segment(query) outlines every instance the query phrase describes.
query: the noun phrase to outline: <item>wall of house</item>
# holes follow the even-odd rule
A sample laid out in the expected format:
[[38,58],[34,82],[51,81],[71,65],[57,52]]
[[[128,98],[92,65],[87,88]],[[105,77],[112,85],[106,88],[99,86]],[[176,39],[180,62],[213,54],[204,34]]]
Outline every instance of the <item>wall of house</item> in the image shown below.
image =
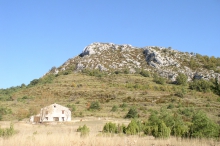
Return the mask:
[[51,105],[41,109],[41,114],[40,112],[41,118],[41,122],[54,121],[71,121],[71,111],[67,108],[63,106],[57,104],[53,104]]

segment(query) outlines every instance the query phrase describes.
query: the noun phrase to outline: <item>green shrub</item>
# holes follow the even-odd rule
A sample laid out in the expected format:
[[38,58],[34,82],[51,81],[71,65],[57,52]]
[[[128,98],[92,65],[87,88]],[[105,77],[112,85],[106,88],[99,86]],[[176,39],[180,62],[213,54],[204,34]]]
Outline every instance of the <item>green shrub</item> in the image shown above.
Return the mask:
[[14,129],[14,127],[12,123],[10,124],[10,128],[3,128],[5,129],[1,128],[0,129],[0,137],[9,137],[15,134],[16,132]]
[[156,138],[166,138],[170,137],[170,135],[171,131],[169,127],[167,127],[165,123],[162,121],[161,120],[158,124],[153,126],[152,129],[152,135]]
[[198,111],[200,112],[195,113],[192,118],[192,123],[193,123],[190,128],[190,135],[191,137],[202,138],[215,138],[219,137],[219,126],[208,118],[204,112]]
[[169,104],[167,107],[167,109],[173,109],[175,107],[174,104]]
[[126,103],[122,103],[120,106],[120,108],[126,108],[127,106],[127,104]]
[[0,120],[1,122],[2,118],[3,115],[12,114],[12,110],[10,108],[4,107],[0,107]]
[[118,110],[118,106],[114,105],[113,106],[111,110],[112,112],[116,112]]
[[127,126],[126,130],[126,134],[131,135],[135,135],[139,133],[140,131],[139,127],[136,121],[137,120],[132,119],[128,126]]
[[33,86],[38,84],[39,83],[39,79],[35,79],[33,80],[32,80],[28,86]]
[[134,135],[139,134],[143,131],[144,131],[144,125],[141,123],[142,122],[136,119],[132,119],[128,126],[127,126],[126,130],[126,134],[130,135]]
[[213,87],[214,93],[220,96],[220,84],[217,78],[215,78],[215,80],[213,84],[214,84]]
[[72,112],[75,111],[76,111],[76,106],[73,104],[68,104],[67,106]]
[[77,130],[77,132],[80,132],[81,133],[80,136],[88,136],[90,131],[88,127],[85,125],[83,127],[79,126]]
[[100,104],[98,101],[93,101],[90,106],[89,109],[90,110],[100,110],[101,109]]
[[117,133],[117,127],[115,123],[108,122],[110,123],[106,123],[103,128],[103,132],[108,133]]
[[163,86],[166,82],[166,79],[157,75],[154,75],[153,81],[157,83],[158,84],[162,84]]
[[196,79],[194,81],[190,83],[190,86],[189,84],[190,89],[195,90],[202,92],[209,92],[211,90],[212,84],[210,81],[208,81],[201,79],[200,80]]
[[176,79],[177,86],[178,85],[185,85],[183,86],[187,85],[187,81],[188,77],[184,74],[183,73],[179,73],[179,74]]
[[150,72],[149,71],[141,70],[140,75],[144,76],[145,77],[150,77]]
[[125,117],[126,118],[138,118],[138,113],[136,109],[137,108],[132,107],[132,109],[131,107]]

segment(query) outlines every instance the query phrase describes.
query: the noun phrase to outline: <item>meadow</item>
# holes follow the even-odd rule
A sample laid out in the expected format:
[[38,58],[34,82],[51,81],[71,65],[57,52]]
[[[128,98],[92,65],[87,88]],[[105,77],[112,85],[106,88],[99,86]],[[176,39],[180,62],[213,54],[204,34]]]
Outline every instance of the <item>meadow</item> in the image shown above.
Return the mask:
[[[76,118],[70,122],[60,123],[31,124],[27,121],[14,122],[14,129],[16,130],[16,134],[11,137],[5,138],[0,137],[0,145],[5,146],[16,146],[14,145],[21,146],[215,146],[220,145],[220,142],[210,139],[185,139],[173,137],[166,139],[156,139],[151,136],[134,136],[111,134],[104,134],[101,132],[103,127],[106,122],[113,121],[119,123],[129,124],[129,120],[112,118],[105,118],[87,117],[82,118]],[[88,136],[80,136],[80,133],[76,131],[79,126],[85,125],[85,124],[89,127],[90,131]],[[10,126],[10,122],[4,121],[0,122],[2,128]]]

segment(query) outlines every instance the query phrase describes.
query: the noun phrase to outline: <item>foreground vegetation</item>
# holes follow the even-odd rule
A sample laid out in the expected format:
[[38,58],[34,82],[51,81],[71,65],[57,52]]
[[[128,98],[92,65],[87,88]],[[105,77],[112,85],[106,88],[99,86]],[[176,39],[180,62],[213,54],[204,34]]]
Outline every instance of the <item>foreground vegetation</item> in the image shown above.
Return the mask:
[[[184,138],[210,138],[219,139],[220,107],[220,86],[217,80],[214,79],[210,81],[202,80],[195,80],[189,83],[186,82],[186,77],[182,74],[178,75],[177,82],[173,83],[157,75],[149,73],[148,71],[140,70],[138,74],[128,74],[127,70],[121,71],[116,71],[110,74],[103,73],[97,70],[85,70],[81,73],[73,73],[67,70],[55,75],[51,74],[39,79],[35,79],[27,86],[23,84],[20,86],[0,90],[0,120],[9,121],[18,121],[27,120],[30,116],[38,113],[42,107],[46,106],[53,103],[57,103],[69,107],[72,111],[73,118],[90,116],[101,117],[127,118],[132,119],[130,124],[126,125],[118,125],[113,122],[105,126],[102,130],[106,133],[113,133],[129,135],[148,136],[153,136],[157,138],[179,137]],[[88,130],[86,126],[79,128],[79,132],[83,133],[84,129]]]
[[[154,137],[150,136],[129,135],[123,134],[113,134],[98,132],[103,130],[104,123],[109,121],[114,122],[117,120],[119,124],[123,124],[127,126],[129,124],[122,119],[109,119],[105,120],[104,118],[99,120],[98,118],[94,119],[88,119],[84,117],[81,122],[79,118],[75,118],[79,121],[74,122],[60,123],[48,125],[32,125],[28,123],[20,121],[14,123],[14,128],[20,132],[14,135],[10,138],[4,138],[0,137],[0,145],[14,146],[15,145],[27,145],[31,146],[38,145],[42,146],[57,145],[63,145],[67,146],[71,145],[84,146],[92,146],[90,145],[100,146],[104,145],[109,146],[116,146],[114,145],[122,146],[126,145],[133,146],[153,146],[151,145],[158,146],[197,146],[209,146],[220,145],[219,141],[211,139],[203,139],[205,138],[199,139],[195,138],[193,139],[185,138],[171,137],[167,139],[155,139]],[[81,127],[80,129],[86,129],[89,128],[89,134],[82,137],[81,133],[76,131]],[[9,127],[9,123],[4,122],[0,122],[1,125],[4,126]],[[87,124],[88,126],[82,126]],[[87,127],[83,128],[82,127]]]

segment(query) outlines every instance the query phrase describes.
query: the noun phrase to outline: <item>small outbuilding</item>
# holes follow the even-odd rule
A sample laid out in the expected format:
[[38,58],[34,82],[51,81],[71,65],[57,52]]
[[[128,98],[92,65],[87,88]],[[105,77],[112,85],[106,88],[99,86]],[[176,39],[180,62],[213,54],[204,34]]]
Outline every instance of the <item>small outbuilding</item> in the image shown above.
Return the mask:
[[71,110],[70,112],[69,108],[62,106],[58,104],[54,103],[55,104],[52,104],[43,108],[41,108],[40,114],[36,115],[30,117],[30,122],[37,123],[46,122],[61,121],[59,122],[66,121],[71,121]]

